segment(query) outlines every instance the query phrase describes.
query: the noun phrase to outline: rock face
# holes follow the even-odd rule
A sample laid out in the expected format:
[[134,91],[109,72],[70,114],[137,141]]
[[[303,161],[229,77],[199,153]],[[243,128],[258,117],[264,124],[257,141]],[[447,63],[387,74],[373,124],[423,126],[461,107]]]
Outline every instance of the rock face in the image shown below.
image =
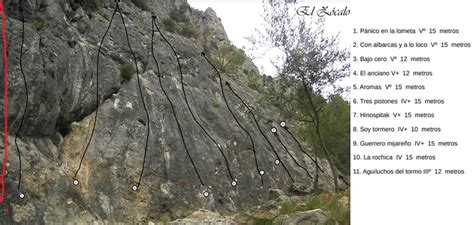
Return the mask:
[[[92,12],[63,0],[23,1],[25,20],[25,33],[23,67],[28,85],[28,106],[23,127],[17,140],[21,156],[22,178],[19,190],[19,160],[13,137],[19,126],[24,108],[25,92],[19,64],[22,26],[18,0],[10,0],[6,3],[9,63],[9,161],[4,204],[13,208],[12,213],[2,217],[0,224],[49,224],[105,222],[112,223],[156,223],[185,217],[199,208],[222,212],[241,210],[268,199],[270,189],[289,191],[292,181],[280,164],[274,165],[275,155],[241,102],[226,87],[225,92],[230,106],[238,119],[253,137],[259,166],[265,171],[263,187],[255,164],[250,140],[234,120],[225,104],[218,80],[212,79],[216,74],[199,53],[205,49],[212,49],[227,36],[214,12],[208,9],[205,13],[192,10],[193,21],[202,32],[199,38],[187,38],[170,32],[163,32],[179,54],[189,104],[197,119],[222,148],[233,176],[236,180],[236,187],[232,187],[225,160],[220,151],[192,119],[182,92],[180,75],[173,51],[156,32],[154,50],[160,69],[159,75],[151,53],[151,11],[161,20],[185,1],[155,0],[149,3],[150,11],[144,11],[129,3],[120,3],[132,48],[137,60],[144,101],[149,113],[150,130],[148,147],[142,179],[137,191],[131,189],[139,179],[143,161],[147,131],[147,120],[138,88],[136,73],[129,82],[121,79],[120,67],[127,63],[134,65],[133,57],[127,45],[127,39],[120,15],[116,14],[102,46],[97,74],[97,59],[99,45],[114,11],[115,2],[103,0],[98,10]],[[282,119],[277,109],[263,102],[256,102],[259,94],[246,86],[245,81],[223,75],[223,79],[257,112],[260,125],[296,181],[310,187],[313,181],[292,160],[269,130]],[[281,130],[278,134],[292,154],[314,174],[315,168],[310,159],[303,155],[288,134]],[[174,105],[190,154],[203,181],[201,185],[184,147],[172,109],[160,87],[158,75],[162,77],[164,87]],[[77,176],[80,185],[73,185],[73,179],[88,140],[93,130],[95,113],[97,117],[96,129]],[[331,190],[331,174],[326,161],[321,160],[325,172],[319,181],[323,189]],[[99,106],[96,109],[96,78],[98,74]],[[23,199],[18,198],[20,192],[27,196]],[[202,195],[206,190],[209,196]]]

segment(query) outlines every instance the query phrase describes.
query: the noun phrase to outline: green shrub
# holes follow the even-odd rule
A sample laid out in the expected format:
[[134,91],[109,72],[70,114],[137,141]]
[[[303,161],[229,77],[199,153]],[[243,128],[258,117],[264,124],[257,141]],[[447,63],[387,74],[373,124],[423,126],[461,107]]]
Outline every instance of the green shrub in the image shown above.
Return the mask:
[[191,8],[187,2],[178,7],[171,10],[169,18],[162,21],[162,25],[166,31],[179,34],[186,37],[191,38],[197,38],[199,34],[199,31],[194,23],[190,19],[188,15]]
[[[304,203],[305,206],[304,211],[316,209],[320,209],[324,211],[329,212],[331,215],[327,224],[331,224],[350,225],[350,210],[349,206],[343,207],[339,202],[342,197],[350,197],[350,191],[348,188],[346,191],[337,193],[328,192],[324,192],[318,195],[314,195],[309,198],[305,200],[286,200],[279,203],[280,208],[279,210],[279,214],[282,215],[292,214],[297,212],[297,205]],[[280,221],[273,221],[275,225],[275,223],[282,222]]]
[[222,71],[229,73],[234,73],[242,66],[246,59],[246,57],[245,52],[241,49],[239,49],[233,45],[225,43],[224,43],[219,46],[218,51],[211,55],[211,60],[216,67],[217,68]]
[[58,119],[56,125],[57,128],[59,132],[62,136],[65,136],[71,132],[71,119],[70,115],[68,111],[61,111],[58,117]]
[[189,23],[187,23],[182,26],[180,34],[186,37],[191,38],[196,38],[198,33],[197,29],[191,24]]
[[296,202],[294,201],[284,201],[280,203],[280,211],[279,209],[280,214],[284,215],[287,214],[291,214],[295,212],[296,212]]
[[186,16],[185,14],[181,14],[178,10],[174,9],[175,10],[172,10],[170,14],[170,18],[177,22],[188,22],[189,20]]
[[318,209],[321,205],[321,204],[320,200],[318,196],[313,196],[306,202],[305,209],[305,210],[309,210]]
[[177,33],[178,31],[178,24],[174,20],[167,18],[162,21],[162,25],[166,31],[173,33]]
[[[253,70],[252,69],[249,73],[247,70],[247,78],[248,86],[253,89],[258,90],[262,87],[262,78],[258,73]],[[245,74],[245,71],[244,72]]]
[[44,27],[45,23],[45,19],[41,16],[40,15],[36,15],[32,18],[32,22],[35,29],[39,31],[40,30]]
[[316,196],[312,196],[310,199],[305,202],[305,210],[321,209],[327,211],[331,213],[331,217],[329,223],[330,224],[335,224],[348,225],[350,220],[350,209],[342,207],[339,201],[342,197],[350,197],[350,191],[348,188],[346,191],[337,193],[326,193],[326,192]]
[[255,225],[271,225],[273,224],[273,220],[271,219],[266,219],[262,218],[260,219],[261,218],[255,220]]
[[184,3],[177,9],[173,9],[170,13],[170,18],[176,21],[177,22],[189,23],[189,19],[186,15],[187,12],[190,8],[189,4],[185,3]]
[[191,38],[197,38],[199,34],[199,31],[194,23],[190,19],[188,16],[188,12],[191,8],[188,3],[184,3],[178,8],[173,9],[170,13],[170,18],[162,20],[162,25],[166,31],[179,34],[186,37]]
[[123,80],[127,81],[131,80],[132,77],[135,71],[134,72],[134,68],[131,64],[125,63],[127,64],[123,64],[120,69],[120,74]]

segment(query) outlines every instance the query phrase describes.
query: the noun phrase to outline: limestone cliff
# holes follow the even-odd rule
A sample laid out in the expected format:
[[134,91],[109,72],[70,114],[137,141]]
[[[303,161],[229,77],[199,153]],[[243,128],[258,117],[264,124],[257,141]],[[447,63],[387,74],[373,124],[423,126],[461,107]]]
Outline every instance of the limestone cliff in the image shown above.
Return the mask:
[[[13,207],[12,213],[3,215],[0,224],[50,224],[103,222],[116,223],[138,223],[155,222],[181,218],[200,208],[221,212],[236,212],[269,200],[269,189],[280,189],[287,193],[293,182],[281,164],[274,164],[276,157],[271,147],[260,132],[248,110],[228,88],[224,87],[229,105],[238,119],[253,138],[258,164],[264,172],[262,187],[259,172],[256,168],[251,140],[236,122],[226,106],[217,74],[200,53],[215,50],[221,41],[229,41],[214,11],[210,9],[203,12],[182,6],[186,1],[154,0],[141,7],[133,1],[119,2],[123,20],[117,12],[113,18],[109,31],[100,45],[116,6],[115,2],[107,0],[99,1],[97,10],[91,10],[76,2],[64,0],[23,0],[24,34],[22,64],[28,87],[28,104],[23,125],[17,140],[22,162],[22,182],[19,190],[19,160],[14,141],[25,105],[25,90],[20,68],[20,49],[22,41],[22,28],[20,4],[19,0],[7,0],[6,4],[9,66],[9,159],[4,206]],[[264,102],[256,102],[259,93],[247,86],[243,76],[228,76],[222,73],[222,80],[229,83],[233,89],[254,110],[261,128],[281,158],[295,182],[311,186],[312,180],[291,158],[270,131],[271,126],[279,127],[280,137],[292,155],[312,173],[316,170],[311,160],[299,150],[297,143],[278,126],[281,119],[278,109]],[[200,123],[219,146],[210,139],[193,119],[185,100],[178,63],[172,49],[155,29],[154,53],[159,67],[159,73],[152,54],[152,15],[156,15],[157,26],[163,28],[161,21],[181,7],[185,15],[198,32],[192,37],[160,29],[176,51],[182,68],[183,81],[189,105]],[[128,82],[121,77],[121,69],[125,63],[135,66],[134,57],[137,63],[144,102],[149,114],[149,121],[144,110],[136,74]],[[321,189],[331,190],[331,179],[327,161],[321,160],[324,173],[320,181]],[[150,128],[148,146],[142,181],[137,191],[131,190],[141,175],[148,121]],[[94,127],[95,112],[97,117],[94,133],[77,176],[78,186],[73,184],[75,173]],[[185,150],[176,118],[180,123],[189,154]],[[174,106],[175,114],[160,85],[159,75],[163,86]],[[98,82],[99,107],[96,108],[96,78]],[[225,158],[235,180],[230,180]],[[198,180],[196,169],[201,176],[204,186]],[[18,197],[20,193],[26,194],[24,200]],[[133,51],[133,56],[127,43],[127,38]],[[128,37],[125,32],[123,21],[126,25]]]

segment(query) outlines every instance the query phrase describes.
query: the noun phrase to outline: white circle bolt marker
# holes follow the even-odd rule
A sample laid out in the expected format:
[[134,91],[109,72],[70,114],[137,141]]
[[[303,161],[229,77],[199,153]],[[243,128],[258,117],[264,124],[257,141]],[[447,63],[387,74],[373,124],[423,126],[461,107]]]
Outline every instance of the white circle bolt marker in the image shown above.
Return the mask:
[[272,127],[271,130],[272,133],[276,133],[277,131],[278,130],[274,127]]
[[281,162],[277,159],[273,162],[277,165],[281,164],[279,163]]
[[204,197],[208,197],[209,195],[210,194],[206,191],[203,192]]
[[280,123],[281,128],[282,127],[286,127],[286,123],[287,122],[283,121],[281,122]]
[[262,170],[258,173],[260,173],[260,175],[264,175],[265,173],[266,172]]
[[133,191],[137,191],[138,189],[139,188],[135,185],[133,185],[132,188]]
[[237,184],[237,182],[236,181],[232,181],[231,184],[231,185],[235,187]]
[[73,183],[76,187],[79,183],[79,182],[76,178],[73,182]]
[[22,200],[25,196],[23,193],[20,193],[19,196]]

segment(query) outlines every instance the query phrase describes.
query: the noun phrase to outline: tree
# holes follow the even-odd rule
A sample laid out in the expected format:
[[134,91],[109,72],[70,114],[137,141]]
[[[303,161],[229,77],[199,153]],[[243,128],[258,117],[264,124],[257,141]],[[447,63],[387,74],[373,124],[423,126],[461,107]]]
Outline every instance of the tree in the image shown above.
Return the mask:
[[[290,14],[293,4],[282,1],[264,0],[264,15],[265,27],[258,37],[252,39],[255,45],[266,45],[279,50],[282,54],[279,64],[274,64],[277,70],[278,81],[268,88],[273,90],[267,94],[284,107],[291,107],[287,112],[289,117],[313,127],[313,133],[308,135],[318,142],[314,147],[319,147],[329,162],[334,179],[335,190],[339,191],[338,184],[339,174],[332,156],[335,150],[330,150],[328,146],[335,147],[337,146],[327,144],[322,132],[322,114],[329,103],[345,90],[337,85],[337,81],[349,75],[348,51],[339,49],[338,36],[327,36],[324,31],[324,19],[313,21],[306,18]],[[318,189],[319,173],[316,169],[314,185],[316,191]],[[324,131],[324,135],[331,132]],[[347,133],[351,132],[348,128]]]
[[325,106],[321,112],[321,135],[325,138],[328,149],[331,149],[335,164],[340,171],[344,174],[350,174],[350,154],[348,154],[350,151],[350,104],[340,96],[335,96]]
[[216,67],[221,71],[223,71],[229,73],[235,73],[244,62],[245,62],[246,58],[245,52],[241,49],[239,49],[233,45],[231,44],[226,43],[222,43],[219,47],[217,51],[210,56],[212,56],[211,60]]

